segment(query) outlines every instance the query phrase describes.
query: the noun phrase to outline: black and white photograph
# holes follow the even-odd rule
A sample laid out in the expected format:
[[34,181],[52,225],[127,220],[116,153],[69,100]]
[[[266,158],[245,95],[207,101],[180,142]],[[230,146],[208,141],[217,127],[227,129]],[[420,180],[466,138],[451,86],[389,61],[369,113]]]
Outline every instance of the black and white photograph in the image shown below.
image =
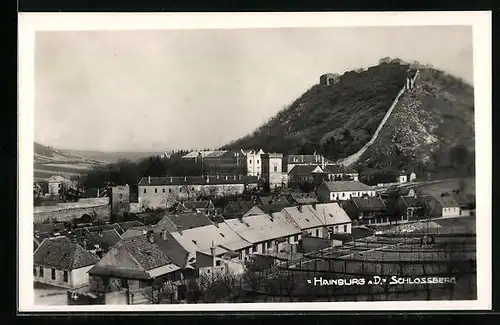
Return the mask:
[[295,310],[486,309],[491,303],[491,81],[490,16],[488,12],[382,13],[260,13],[124,15],[20,14],[19,152],[19,280],[20,306],[26,310],[177,310]]

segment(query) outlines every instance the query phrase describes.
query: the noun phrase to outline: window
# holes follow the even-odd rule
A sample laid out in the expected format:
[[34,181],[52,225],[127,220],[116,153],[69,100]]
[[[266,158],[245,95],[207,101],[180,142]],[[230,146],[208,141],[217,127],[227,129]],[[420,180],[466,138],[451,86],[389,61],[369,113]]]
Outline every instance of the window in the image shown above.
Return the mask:
[[343,193],[342,191],[342,197],[346,196],[345,195],[344,191]]
[[252,252],[257,252],[257,245],[254,245],[252,248]]
[[257,164],[261,163],[259,162],[261,161],[257,160]]
[[335,226],[334,230],[335,228],[335,230],[333,231],[338,232],[338,226]]
[[162,192],[165,193],[165,188],[164,189],[163,187]]
[[274,170],[274,172],[277,172],[277,166],[275,166],[277,165],[273,166]]
[[36,276],[37,275],[36,268],[33,268],[33,276]]
[[156,189],[155,187],[155,193],[159,192],[158,191],[157,187]]
[[262,243],[261,247],[262,245],[262,252],[265,252],[267,249],[267,243]]
[[146,194],[147,190],[146,192],[146,188],[144,188],[143,193]]
[[347,225],[344,225],[344,232],[347,233],[348,229]]
[[51,279],[54,280],[56,279],[56,270],[52,268],[51,271]]
[[294,237],[294,242],[298,242],[299,238],[298,237],[300,236],[296,235]]
[[123,198],[123,194],[119,194],[119,198],[122,199]]
[[63,274],[63,280],[64,282],[68,282],[68,271],[64,271]]
[[217,260],[216,262],[216,266],[221,266],[221,260]]
[[169,188],[169,193],[173,192],[171,191],[173,190]]
[[252,164],[252,160],[249,160],[249,163]]
[[40,277],[44,277],[44,269],[45,268],[41,267],[39,269],[39,275]]
[[320,230],[316,229],[316,237],[319,237],[319,231]]

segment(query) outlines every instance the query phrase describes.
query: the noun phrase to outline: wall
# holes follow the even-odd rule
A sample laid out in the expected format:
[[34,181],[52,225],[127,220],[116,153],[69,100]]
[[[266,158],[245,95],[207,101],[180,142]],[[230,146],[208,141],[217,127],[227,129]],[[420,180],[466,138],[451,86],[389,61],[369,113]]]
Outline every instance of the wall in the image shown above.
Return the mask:
[[283,176],[282,167],[282,157],[271,155],[262,155],[262,176],[268,181],[271,188],[274,188],[282,185],[282,182],[286,181]]
[[353,192],[331,192],[330,195],[330,201],[339,200],[348,200],[352,197],[360,197],[366,194],[370,196],[375,196],[377,192],[373,191],[355,191]]
[[127,305],[127,293],[126,289],[121,291],[111,292],[105,294],[105,304],[108,305]]
[[[46,212],[36,212],[37,208],[43,208],[41,207],[35,207],[35,211],[33,217],[33,223],[42,223],[48,220],[54,219],[60,222],[65,221],[70,221],[76,218],[80,218],[83,214],[91,214],[95,212],[98,220],[106,221],[109,220],[111,211],[111,206],[107,204],[108,205],[104,205],[85,207],[62,209],[57,210],[55,209],[51,209]],[[42,207],[45,208],[50,208],[48,207]]]
[[247,175],[250,176],[260,176],[261,174],[261,169],[262,163],[259,151],[258,153],[248,153],[247,156]]
[[93,265],[78,269],[73,270],[68,272],[68,282],[64,282],[64,271],[56,269],[55,272],[55,279],[52,279],[52,268],[43,267],[44,273],[43,277],[40,276],[40,267],[35,265],[36,273],[36,277],[34,274],[34,281],[37,282],[56,286],[66,288],[77,288],[82,287],[89,284],[89,277],[87,272],[93,267]]
[[442,215],[443,217],[460,216],[460,208],[456,207],[458,208],[443,208],[442,211]]
[[[401,96],[406,92],[407,88],[406,81],[402,88],[396,97],[377,128],[369,142],[364,145],[359,151],[345,158],[338,161],[337,163],[342,165],[347,166],[351,165],[357,161],[370,146],[374,143],[378,136],[381,130],[391,115]],[[411,85],[413,85],[419,73],[418,69],[416,74],[410,81]]]
[[[343,234],[344,233],[351,233],[351,223],[343,223],[345,224],[340,224],[327,227],[330,229],[335,233]],[[346,231],[344,231],[344,226],[348,226],[347,227]]]
[[322,249],[327,248],[332,246],[332,244],[331,240],[325,238],[309,237],[307,236],[302,238],[302,253],[308,253],[318,251]]

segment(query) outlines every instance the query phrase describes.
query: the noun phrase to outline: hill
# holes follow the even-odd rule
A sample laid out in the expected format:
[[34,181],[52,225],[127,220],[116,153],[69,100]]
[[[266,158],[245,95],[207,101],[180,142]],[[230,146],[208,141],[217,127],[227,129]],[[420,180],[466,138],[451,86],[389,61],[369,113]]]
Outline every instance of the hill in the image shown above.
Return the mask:
[[223,147],[233,149],[261,148],[266,151],[279,152],[286,154],[310,154],[316,151],[333,160],[344,158],[357,152],[368,143],[398,94],[404,86],[407,76],[413,76],[418,69],[419,75],[415,81],[416,89],[403,94],[372,145],[361,156],[358,162],[358,167],[387,168],[426,168],[448,167],[454,164],[445,160],[454,160],[454,155],[463,161],[462,156],[471,157],[474,149],[473,88],[460,80],[428,66],[421,65],[417,62],[410,64],[397,59],[391,60],[385,57],[376,65],[365,70],[349,71],[340,76],[335,84],[327,86],[319,84],[313,86],[291,104],[251,134],[235,141]]

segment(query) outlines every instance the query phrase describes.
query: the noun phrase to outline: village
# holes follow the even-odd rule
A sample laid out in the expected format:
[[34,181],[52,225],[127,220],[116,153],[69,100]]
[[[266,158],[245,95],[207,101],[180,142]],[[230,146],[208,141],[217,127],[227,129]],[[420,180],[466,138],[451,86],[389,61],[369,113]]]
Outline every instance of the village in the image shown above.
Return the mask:
[[[404,268],[411,268],[408,274],[415,274],[415,262],[427,265],[426,275],[440,275],[460,272],[468,276],[468,290],[450,293],[456,299],[467,297],[474,291],[475,253],[475,196],[467,191],[464,180],[429,180],[413,171],[402,171],[396,179],[370,186],[360,182],[356,169],[335,163],[318,154],[285,156],[279,153],[266,153],[261,150],[198,150],[183,155],[185,161],[202,161],[205,171],[199,176],[141,177],[136,184],[111,184],[101,189],[83,189],[61,176],[53,176],[44,182],[35,181],[33,276],[38,299],[44,304],[130,304],[275,301],[282,299],[309,301],[332,301],[364,299],[381,300],[393,295],[397,299],[407,299],[407,295],[418,296],[420,289],[403,285],[397,293],[365,287],[354,292],[313,288],[307,283],[312,276],[349,277],[371,274],[393,275],[396,264],[401,275]],[[445,191],[426,191],[422,189],[443,182],[452,185]],[[423,299],[440,291],[426,287],[422,291]],[[450,259],[461,270],[451,269],[447,263]]]

